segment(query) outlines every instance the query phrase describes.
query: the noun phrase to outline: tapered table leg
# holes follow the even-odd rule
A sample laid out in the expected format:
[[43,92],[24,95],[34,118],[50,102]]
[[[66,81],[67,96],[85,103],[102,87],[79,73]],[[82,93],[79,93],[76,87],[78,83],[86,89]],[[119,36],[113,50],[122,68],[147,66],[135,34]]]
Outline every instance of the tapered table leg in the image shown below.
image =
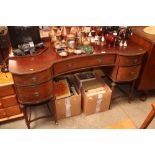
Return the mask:
[[53,98],[51,99],[52,109],[53,115],[55,123],[55,124],[59,124],[58,123],[56,112],[56,109],[55,98]]
[[130,92],[129,90],[128,102],[131,103],[131,101],[133,98],[133,94],[136,81],[134,80],[131,85]]
[[26,105],[22,105],[21,107],[23,112],[26,124],[28,129],[30,129],[30,123],[27,112],[27,106]]

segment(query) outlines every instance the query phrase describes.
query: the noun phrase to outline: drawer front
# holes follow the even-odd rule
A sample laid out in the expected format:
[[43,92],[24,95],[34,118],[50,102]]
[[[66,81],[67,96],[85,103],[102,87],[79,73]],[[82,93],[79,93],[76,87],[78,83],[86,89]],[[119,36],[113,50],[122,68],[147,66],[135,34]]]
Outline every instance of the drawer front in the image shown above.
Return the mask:
[[33,74],[23,75],[13,75],[14,81],[15,84],[18,85],[30,85],[37,84],[50,80],[52,78],[52,74],[50,69],[49,68],[48,70],[41,72]]
[[38,85],[34,86],[29,86],[25,87],[19,86],[16,87],[18,100],[20,103],[29,104],[29,103],[34,104],[45,100],[50,98],[52,96],[53,92],[53,86],[51,81]]
[[123,56],[119,55],[118,58],[119,56],[118,60],[119,58],[119,65],[122,66],[130,66],[134,65],[141,64],[143,56],[144,55],[132,56]]
[[4,109],[5,108],[12,106],[18,105],[17,98],[16,100],[16,95],[12,95],[10,96],[9,96],[1,98],[1,102]]
[[15,94],[14,88],[13,84],[10,85],[0,86],[0,97],[4,97],[10,95]]
[[54,75],[59,75],[59,74],[75,70],[77,69],[91,67],[101,65],[110,65],[115,63],[115,55],[109,54],[111,55],[104,54],[106,55],[101,54],[103,55],[96,55],[84,57],[78,57],[74,59],[67,60],[57,63],[55,63],[53,67],[54,73]]
[[119,67],[118,70],[117,77],[117,81],[130,81],[136,79],[138,77],[140,69],[141,66],[139,64],[138,66],[130,67]]
[[6,113],[4,109],[0,109],[0,119],[3,118],[7,117],[6,116]]
[[5,108],[6,116],[8,117],[16,115],[21,113],[21,111],[19,107],[20,106],[13,106],[11,107]]
[[92,62],[92,65],[96,66],[97,65],[111,65],[115,64],[115,55],[111,54],[108,54],[104,55],[99,55],[93,56],[91,62],[92,60],[91,64]]

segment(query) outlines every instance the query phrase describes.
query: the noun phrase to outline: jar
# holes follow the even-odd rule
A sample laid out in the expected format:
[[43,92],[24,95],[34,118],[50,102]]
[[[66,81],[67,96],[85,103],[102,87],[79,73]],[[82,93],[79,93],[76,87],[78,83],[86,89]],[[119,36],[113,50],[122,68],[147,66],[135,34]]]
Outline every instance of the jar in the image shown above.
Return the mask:
[[73,34],[69,34],[68,36],[67,34],[67,46],[70,48],[75,48],[75,36]]
[[90,45],[90,41],[89,43],[88,39],[86,39],[83,41],[83,45]]

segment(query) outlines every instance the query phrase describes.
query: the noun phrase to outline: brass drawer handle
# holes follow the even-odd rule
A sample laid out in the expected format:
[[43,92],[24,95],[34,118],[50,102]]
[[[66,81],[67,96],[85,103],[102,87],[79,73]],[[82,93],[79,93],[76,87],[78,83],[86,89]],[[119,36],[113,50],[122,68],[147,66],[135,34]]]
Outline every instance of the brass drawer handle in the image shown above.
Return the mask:
[[35,82],[37,78],[36,77],[32,77],[32,81]]
[[40,96],[40,93],[38,92],[34,92],[34,94],[36,97]]
[[73,66],[73,64],[69,63],[71,64],[67,64],[67,65],[69,68]]
[[138,61],[137,57],[136,59],[133,60],[134,63],[137,63]]
[[97,59],[97,60],[100,64],[102,61],[102,59]]
[[132,75],[137,74],[133,71],[129,73]]

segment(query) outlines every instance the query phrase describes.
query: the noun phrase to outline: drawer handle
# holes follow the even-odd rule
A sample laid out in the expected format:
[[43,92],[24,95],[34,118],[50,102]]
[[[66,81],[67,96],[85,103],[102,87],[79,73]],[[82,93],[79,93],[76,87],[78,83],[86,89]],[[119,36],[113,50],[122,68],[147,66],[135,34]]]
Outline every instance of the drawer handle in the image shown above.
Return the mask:
[[97,59],[97,60],[100,64],[102,61],[102,59]]
[[138,61],[138,59],[134,59],[134,63],[137,63]]
[[136,73],[134,71],[129,73],[131,73],[131,75],[133,75]]
[[32,81],[35,82],[36,81],[36,77],[32,77]]
[[67,64],[67,65],[69,68],[73,66],[73,64],[69,63],[71,64]]
[[39,92],[35,92],[34,94],[36,97],[41,95],[40,94]]
[[0,106],[1,108],[2,104],[0,101]]

